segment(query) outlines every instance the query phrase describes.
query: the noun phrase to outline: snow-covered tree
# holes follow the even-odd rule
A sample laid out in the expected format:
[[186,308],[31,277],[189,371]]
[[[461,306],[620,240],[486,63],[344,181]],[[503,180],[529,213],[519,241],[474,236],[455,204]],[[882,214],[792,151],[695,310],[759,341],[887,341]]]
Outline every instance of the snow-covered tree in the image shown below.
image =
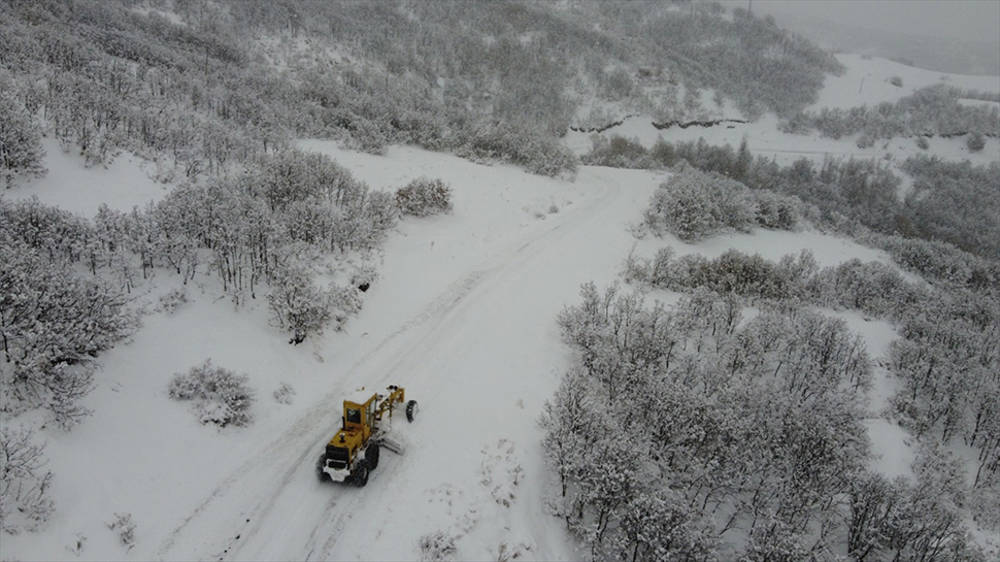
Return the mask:
[[54,502],[49,496],[48,490],[54,475],[45,469],[44,446],[35,444],[32,431],[22,428],[16,428],[6,423],[0,426],[0,531],[12,534],[16,534],[23,529],[34,530],[47,521],[54,509]]
[[97,281],[81,278],[66,262],[48,261],[29,246],[0,228],[0,259],[5,265],[0,271],[0,338],[3,348],[2,389],[8,399],[4,404],[5,409],[17,410],[42,406],[51,410],[60,424],[69,426],[87,412],[77,403],[92,387],[94,357],[131,332],[136,323],[125,308],[125,300],[120,293]]
[[12,185],[16,177],[22,176],[27,177],[44,174],[45,170],[43,163],[44,152],[41,143],[41,129],[22,105],[15,100],[13,96],[6,92],[0,96],[0,171],[7,188]]

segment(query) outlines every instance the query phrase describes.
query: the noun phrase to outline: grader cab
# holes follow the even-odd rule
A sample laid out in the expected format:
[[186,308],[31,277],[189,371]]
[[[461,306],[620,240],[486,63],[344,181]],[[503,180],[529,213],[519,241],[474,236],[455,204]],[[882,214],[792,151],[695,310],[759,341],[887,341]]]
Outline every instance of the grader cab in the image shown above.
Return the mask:
[[405,403],[405,414],[407,421],[412,422],[417,412],[417,404],[415,400],[406,401],[404,388],[391,384],[387,389],[387,394],[375,393],[362,402],[345,400],[343,404],[342,427],[327,444],[317,463],[317,476],[322,481],[349,482],[360,487],[366,485],[370,472],[378,466],[381,447],[399,454],[403,453],[403,446],[389,434],[393,413],[397,406]]

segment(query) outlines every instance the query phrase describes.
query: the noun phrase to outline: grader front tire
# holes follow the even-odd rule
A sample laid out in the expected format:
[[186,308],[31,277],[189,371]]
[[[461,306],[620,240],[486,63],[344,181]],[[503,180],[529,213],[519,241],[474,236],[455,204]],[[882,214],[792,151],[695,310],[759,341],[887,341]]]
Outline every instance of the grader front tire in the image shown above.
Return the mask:
[[352,475],[352,481],[356,487],[363,487],[367,484],[369,476],[369,468],[366,461],[362,461]]
[[408,422],[413,422],[414,419],[417,412],[417,403],[414,399],[407,402],[405,413]]
[[320,482],[324,482],[330,479],[329,475],[324,472],[323,469],[325,464],[326,458],[325,454],[321,454],[319,458],[316,465],[317,477]]

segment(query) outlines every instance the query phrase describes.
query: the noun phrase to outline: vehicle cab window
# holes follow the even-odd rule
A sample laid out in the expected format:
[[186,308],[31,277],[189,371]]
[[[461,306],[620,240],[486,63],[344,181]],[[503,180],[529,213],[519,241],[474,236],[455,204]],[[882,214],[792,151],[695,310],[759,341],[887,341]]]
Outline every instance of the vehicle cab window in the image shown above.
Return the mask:
[[351,408],[347,410],[347,422],[361,424],[361,410]]

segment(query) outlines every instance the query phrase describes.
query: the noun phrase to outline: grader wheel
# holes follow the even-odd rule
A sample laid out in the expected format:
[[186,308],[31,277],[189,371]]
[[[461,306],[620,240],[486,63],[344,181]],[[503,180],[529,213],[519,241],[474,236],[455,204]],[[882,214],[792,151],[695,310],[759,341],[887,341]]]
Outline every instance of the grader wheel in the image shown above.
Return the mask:
[[363,487],[367,484],[369,476],[369,469],[367,461],[361,461],[351,476],[353,483],[356,487]]
[[417,403],[414,399],[407,402],[405,411],[408,422],[413,422],[414,419],[417,412]]
[[321,454],[319,458],[316,465],[316,470],[318,479],[320,482],[324,482],[330,479],[329,475],[324,472],[323,470],[326,458],[325,454]]

